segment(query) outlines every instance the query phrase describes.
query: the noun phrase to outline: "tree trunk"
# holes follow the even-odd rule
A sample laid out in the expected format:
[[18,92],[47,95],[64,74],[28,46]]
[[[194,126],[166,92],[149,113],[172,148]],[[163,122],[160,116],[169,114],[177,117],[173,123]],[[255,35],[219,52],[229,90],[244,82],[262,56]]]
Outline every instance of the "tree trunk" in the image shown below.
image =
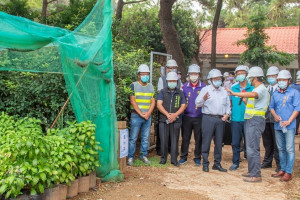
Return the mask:
[[116,13],[116,18],[117,20],[121,20],[122,18],[122,16],[123,8],[125,4],[123,0],[118,0],[117,8]]
[[220,14],[222,7],[222,0],[218,0],[217,5],[217,6],[213,22],[212,31],[212,39],[211,56],[211,68],[216,68],[216,43],[217,31],[218,25]]
[[46,21],[47,13],[48,0],[43,0],[42,9],[42,20],[45,24]]
[[298,70],[300,70],[300,18],[299,20],[299,25],[298,38]]
[[172,55],[173,59],[175,59],[178,65],[179,70],[185,75],[187,71],[185,62],[184,55],[181,48],[176,30],[172,20],[172,7],[174,3],[177,0],[160,0],[159,20],[160,26],[162,32],[163,40],[167,53]]

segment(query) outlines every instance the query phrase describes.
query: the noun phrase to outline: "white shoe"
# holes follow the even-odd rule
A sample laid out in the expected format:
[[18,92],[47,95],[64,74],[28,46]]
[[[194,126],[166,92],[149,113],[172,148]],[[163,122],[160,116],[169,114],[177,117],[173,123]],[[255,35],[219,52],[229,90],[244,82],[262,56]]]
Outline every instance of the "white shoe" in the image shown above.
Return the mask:
[[127,165],[132,166],[133,164],[133,158],[128,158],[128,160]]
[[149,164],[150,166],[151,162],[152,161],[149,161],[147,157],[143,156],[142,159],[142,160],[145,164]]

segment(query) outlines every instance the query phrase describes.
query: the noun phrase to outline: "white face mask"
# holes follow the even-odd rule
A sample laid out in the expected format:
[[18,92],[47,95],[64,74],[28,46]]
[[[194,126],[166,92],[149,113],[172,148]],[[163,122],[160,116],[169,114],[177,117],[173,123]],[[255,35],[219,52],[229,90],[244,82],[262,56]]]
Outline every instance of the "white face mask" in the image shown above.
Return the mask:
[[194,83],[198,81],[199,76],[197,75],[190,75],[190,80]]

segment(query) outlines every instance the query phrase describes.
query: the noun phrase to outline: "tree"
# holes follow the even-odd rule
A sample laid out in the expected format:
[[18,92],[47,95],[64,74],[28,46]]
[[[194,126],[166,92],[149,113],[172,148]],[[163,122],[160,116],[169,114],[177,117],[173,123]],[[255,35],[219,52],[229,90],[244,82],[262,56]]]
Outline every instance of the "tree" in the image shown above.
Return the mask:
[[179,70],[185,75],[187,71],[183,52],[182,51],[178,37],[172,18],[172,8],[176,0],[160,0],[159,21],[162,34],[163,38],[163,42],[169,55],[170,53],[177,62]]
[[146,0],[132,1],[126,2],[123,0],[119,0],[117,6],[116,14],[116,18],[117,20],[121,20],[122,19],[123,7],[127,4],[131,4],[143,2],[148,1]]
[[211,68],[216,68],[216,43],[217,31],[220,15],[222,7],[223,0],[218,0],[215,14],[213,22],[212,31],[212,40],[211,57]]
[[247,30],[246,39],[238,41],[238,45],[245,45],[248,49],[242,53],[240,63],[248,63],[252,66],[259,66],[267,70],[269,64],[273,64],[278,63],[283,66],[288,65],[293,61],[294,57],[293,55],[283,52],[277,51],[275,47],[269,46],[265,44],[269,37],[264,31],[265,26],[266,15],[260,7],[259,5],[256,6],[256,12],[250,17],[250,21],[246,24],[247,26]]

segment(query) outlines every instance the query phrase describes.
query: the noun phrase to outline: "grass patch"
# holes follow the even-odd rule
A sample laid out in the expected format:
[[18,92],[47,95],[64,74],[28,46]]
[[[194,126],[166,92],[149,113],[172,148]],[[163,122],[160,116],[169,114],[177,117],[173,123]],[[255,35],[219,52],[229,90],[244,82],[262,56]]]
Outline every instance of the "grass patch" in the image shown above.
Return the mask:
[[149,166],[157,168],[168,168],[166,167],[170,166],[170,162],[169,164],[168,162],[164,165],[159,164],[160,160],[160,158],[158,157],[152,157],[147,159],[152,162],[151,163],[150,165],[145,164],[143,161],[138,158],[139,159],[135,159],[133,165],[134,167]]

